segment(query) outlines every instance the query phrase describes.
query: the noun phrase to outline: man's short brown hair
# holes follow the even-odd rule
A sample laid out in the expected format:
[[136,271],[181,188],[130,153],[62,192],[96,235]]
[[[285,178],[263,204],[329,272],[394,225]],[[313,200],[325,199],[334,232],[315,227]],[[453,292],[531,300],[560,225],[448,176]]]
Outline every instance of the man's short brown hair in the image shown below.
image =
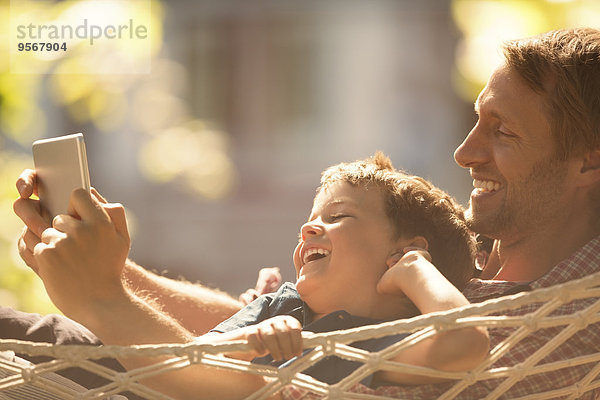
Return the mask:
[[507,42],[504,46],[504,54],[507,65],[525,79],[531,88],[547,98],[547,110],[559,160],[567,160],[571,155],[580,154],[586,151],[600,146],[600,30],[588,28],[578,28],[552,31],[538,36]]
[[367,188],[373,187],[381,190],[384,196],[386,214],[390,219],[396,231],[397,237],[406,237],[423,236],[428,241],[433,263],[447,279],[461,290],[473,275],[474,269],[475,241],[465,222],[463,208],[448,194],[423,178],[410,175],[393,167],[390,159],[381,152],[377,152],[373,157],[349,163],[342,163],[328,168],[323,172],[318,192],[332,183],[340,181]]
[[[522,76],[532,89],[546,97],[547,101],[546,107],[555,144],[557,158],[564,161],[575,155],[581,155],[588,151],[600,148],[600,30],[589,28],[577,28],[552,31],[535,37],[507,42],[504,47],[504,53],[507,65]],[[590,200],[594,208],[600,225],[600,185],[590,191]]]

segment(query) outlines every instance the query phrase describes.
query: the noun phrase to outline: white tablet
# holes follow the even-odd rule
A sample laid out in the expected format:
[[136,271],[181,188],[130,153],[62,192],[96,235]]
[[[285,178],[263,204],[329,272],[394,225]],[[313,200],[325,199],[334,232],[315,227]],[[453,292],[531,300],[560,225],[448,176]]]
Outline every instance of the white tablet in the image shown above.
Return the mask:
[[74,189],[83,188],[90,191],[90,182],[83,134],[79,133],[59,137],[34,141],[32,149],[37,178],[38,193],[42,207],[47,211],[52,218],[57,215],[67,213],[70,195]]

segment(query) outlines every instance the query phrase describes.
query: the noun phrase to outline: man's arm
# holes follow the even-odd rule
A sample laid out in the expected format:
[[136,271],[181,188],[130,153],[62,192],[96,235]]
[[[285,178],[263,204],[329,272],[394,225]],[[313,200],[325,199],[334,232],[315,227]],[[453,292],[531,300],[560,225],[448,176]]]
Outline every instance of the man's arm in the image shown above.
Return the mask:
[[[382,293],[393,293],[406,295],[416,306],[422,314],[449,310],[469,304],[461,292],[448,281],[430,261],[431,257],[427,251],[420,249],[405,249],[406,253],[398,261],[397,257],[387,262],[390,267],[378,284],[378,290]],[[422,341],[397,355],[393,360],[404,363],[447,371],[465,371],[476,367],[487,355],[489,351],[489,337],[485,328],[477,327],[467,327],[443,332],[437,334],[431,338]],[[382,371],[378,378],[391,382],[402,384],[418,384],[440,381],[435,378],[401,373]]]
[[[220,322],[241,309],[242,304],[225,293],[215,289],[211,289],[198,284],[181,281],[176,281],[153,274],[127,259],[122,275],[128,289],[154,306],[174,318],[183,326],[191,332],[197,335],[203,334]],[[50,227],[50,223],[41,214],[39,201],[30,197],[37,193],[36,176],[34,170],[25,170],[18,179],[16,184],[20,197],[15,201],[14,206],[15,213],[22,219],[26,226],[18,242],[19,253],[28,266],[38,273],[38,267],[33,255],[33,250],[39,242],[43,231]],[[100,200],[106,202],[98,193],[93,191]]]
[[148,271],[127,258],[123,272],[123,278],[126,288],[138,297],[143,299],[149,304],[172,317],[189,331],[198,336],[203,334],[241,309],[242,303],[234,299],[226,293],[219,290],[206,287],[198,283],[192,283],[184,281],[178,281],[157,275]]
[[[42,233],[41,240],[34,248],[33,257],[50,298],[65,315],[81,323],[96,334],[106,344],[125,345],[159,343],[186,343],[192,341],[194,336],[173,319],[153,307],[127,290],[121,277],[130,244],[124,210],[120,205],[102,204],[82,189],[74,191],[71,197],[71,205],[80,219],[62,214],[54,219],[53,226]],[[202,398],[238,399],[249,395],[266,384],[265,377],[195,365],[187,368],[155,376],[143,382],[159,391],[179,399]],[[158,361],[138,356],[119,359],[128,369],[142,367]]]

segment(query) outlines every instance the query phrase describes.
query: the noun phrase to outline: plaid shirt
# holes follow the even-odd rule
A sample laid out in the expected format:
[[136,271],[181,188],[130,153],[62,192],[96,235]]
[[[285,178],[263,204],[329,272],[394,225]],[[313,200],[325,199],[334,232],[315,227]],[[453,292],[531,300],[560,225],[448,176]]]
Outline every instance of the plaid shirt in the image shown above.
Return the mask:
[[[589,242],[571,256],[558,264],[542,277],[528,285],[533,289],[542,288],[585,277],[600,270],[600,235]],[[588,364],[564,368],[556,371],[525,377],[505,392],[501,398],[508,399],[570,386],[582,379],[594,366]],[[600,323],[595,323],[576,333],[568,340],[544,358],[539,364],[549,363],[593,353],[600,352]],[[383,386],[373,389],[357,383],[352,389],[353,392],[395,398],[431,400],[438,397],[454,385],[454,381],[449,383],[412,386]],[[562,326],[537,330],[522,340],[503,357],[496,362],[493,367],[509,367],[522,362],[561,331]],[[500,296],[519,285],[514,282],[473,279],[462,292],[473,303]],[[497,387],[504,379],[492,379],[477,382],[460,393],[456,398],[461,399],[482,399]],[[289,385],[281,391],[284,400],[315,399],[320,397],[306,390]],[[565,304],[554,311],[552,315],[572,314],[585,308],[596,300],[584,299]],[[491,349],[508,337],[516,328],[489,328]],[[536,310],[540,304],[530,304],[501,315],[524,315]],[[600,395],[600,389],[582,395],[580,399],[591,399]]]

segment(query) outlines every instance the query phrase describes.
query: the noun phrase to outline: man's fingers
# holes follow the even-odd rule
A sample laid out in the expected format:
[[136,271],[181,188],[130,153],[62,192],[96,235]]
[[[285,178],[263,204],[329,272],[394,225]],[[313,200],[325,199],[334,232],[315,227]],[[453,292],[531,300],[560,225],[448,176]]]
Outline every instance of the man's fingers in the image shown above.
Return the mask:
[[57,230],[61,232],[68,233],[73,232],[77,226],[81,222],[74,217],[64,214],[62,214],[55,217],[52,222],[52,227]]
[[108,215],[112,221],[115,227],[116,231],[125,237],[129,237],[127,222],[125,211],[124,207],[118,203],[108,203],[102,205],[103,209]]
[[66,234],[56,229],[52,228],[47,228],[42,234],[41,238],[41,242],[48,245],[52,245],[56,243],[57,241],[66,237]]
[[82,188],[72,190],[69,201],[69,214],[81,217],[84,220],[104,220],[108,221],[110,219],[99,201],[89,192]]
[[18,242],[18,246],[19,254],[23,260],[33,271],[37,273],[37,265],[33,256],[33,250],[39,241],[38,237],[32,234],[36,239],[35,243],[32,243],[30,247],[26,242],[23,235],[19,238]]
[[93,186],[91,189],[91,193],[99,202],[104,204],[108,203],[108,202]]
[[26,169],[20,175],[16,182],[16,186],[18,191],[21,198],[26,199],[30,197],[33,194],[37,192],[37,188],[35,183],[36,181],[36,175],[35,171],[30,169]]
[[280,285],[282,278],[278,267],[270,267],[268,268],[262,268],[259,272],[259,274],[256,286],[256,290],[259,294],[265,294],[270,293],[276,291]]
[[14,202],[13,207],[14,211],[30,230],[37,235],[41,236],[42,232],[50,226],[50,224],[41,214],[40,210],[40,205],[38,200],[19,198]]
[[238,300],[244,304],[245,305],[247,305],[253,301],[259,296],[257,291],[254,289],[248,289],[248,290],[240,295]]
[[25,227],[22,234],[20,238],[20,240],[25,248],[31,251],[32,251],[36,244],[40,242],[40,237],[35,234],[27,227]]

